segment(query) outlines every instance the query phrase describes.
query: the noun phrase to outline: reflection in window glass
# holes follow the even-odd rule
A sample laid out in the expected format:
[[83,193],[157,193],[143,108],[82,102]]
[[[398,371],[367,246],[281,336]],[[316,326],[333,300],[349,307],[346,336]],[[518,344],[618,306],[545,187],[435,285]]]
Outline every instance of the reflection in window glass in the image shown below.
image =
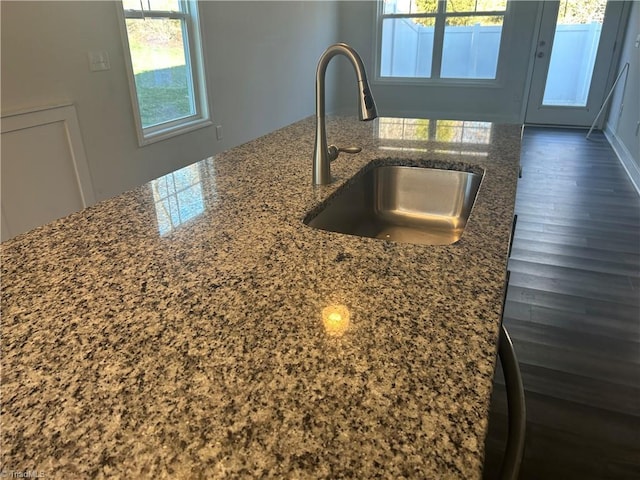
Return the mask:
[[204,203],[201,179],[198,164],[194,164],[159,178],[151,182],[158,224],[159,235],[165,235],[183,223],[200,215],[204,210]]

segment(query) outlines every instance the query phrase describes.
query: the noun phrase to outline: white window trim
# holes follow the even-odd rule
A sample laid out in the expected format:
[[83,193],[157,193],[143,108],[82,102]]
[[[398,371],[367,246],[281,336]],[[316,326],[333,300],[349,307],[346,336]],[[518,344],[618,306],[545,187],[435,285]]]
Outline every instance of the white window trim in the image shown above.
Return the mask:
[[199,14],[196,0],[180,0],[183,12],[176,12],[144,11],[144,17],[184,19],[187,26],[188,54],[186,58],[188,68],[191,72],[193,79],[193,91],[196,114],[157,125],[143,128],[134,75],[126,26],[126,18],[141,18],[143,15],[137,15],[131,11],[125,12],[121,1],[115,2],[124,50],[124,54],[133,113],[138,141],[140,147],[164,140],[205,127],[213,125],[210,114],[205,76],[205,70]]
[[[498,15],[503,16],[503,28],[499,46],[498,61],[495,78],[491,79],[464,78],[418,77],[384,76],[380,75],[382,51],[382,27],[384,18],[407,18],[430,17],[437,20],[439,14],[442,23],[447,16],[443,9],[445,2],[440,0],[438,4],[438,11],[430,14],[384,14],[384,0],[376,0],[375,5],[374,53],[375,73],[372,80],[372,84],[383,85],[423,85],[457,87],[468,87],[503,88],[504,68],[502,59],[505,47],[505,31],[510,27],[511,7],[512,0],[508,0],[505,11],[483,11],[479,14],[483,16]],[[437,41],[439,54],[437,60],[434,56],[433,62],[438,61],[438,72],[441,67],[441,58],[444,29],[442,26],[442,35],[434,39],[434,48]],[[462,12],[450,16],[478,16],[477,12]],[[432,64],[432,73],[434,68]]]

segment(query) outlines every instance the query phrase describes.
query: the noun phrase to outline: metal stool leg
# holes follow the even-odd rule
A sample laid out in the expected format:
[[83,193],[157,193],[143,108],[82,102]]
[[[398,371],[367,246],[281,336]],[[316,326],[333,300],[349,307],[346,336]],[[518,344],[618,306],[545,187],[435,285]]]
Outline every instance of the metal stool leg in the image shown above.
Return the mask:
[[498,353],[505,377],[508,409],[508,436],[505,454],[502,462],[500,476],[500,480],[517,480],[524,451],[526,427],[526,412],[524,390],[518,361],[509,335],[505,327],[501,324]]

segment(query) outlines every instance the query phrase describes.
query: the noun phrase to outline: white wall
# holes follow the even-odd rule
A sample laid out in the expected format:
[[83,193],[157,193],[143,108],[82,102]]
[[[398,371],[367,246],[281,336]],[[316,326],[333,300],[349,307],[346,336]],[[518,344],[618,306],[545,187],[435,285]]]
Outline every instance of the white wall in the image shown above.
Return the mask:
[[[211,108],[215,125],[223,125],[223,140],[216,141],[213,126],[143,147],[137,144],[124,61],[124,54],[114,1],[54,1],[30,2],[2,0],[1,5],[1,106],[3,114],[33,107],[71,102],[76,105],[87,158],[97,199],[107,198],[183,166],[279,128],[314,113],[314,78],[316,62],[324,48],[337,40],[337,4],[333,2],[201,2],[201,15]],[[100,72],[89,72],[87,56],[88,51],[108,51],[112,69]]]
[[[278,1],[234,2],[206,1],[201,3],[201,9],[211,92],[214,97],[213,106],[217,124],[223,123],[225,138],[222,143],[224,150],[313,114],[315,110],[315,73],[317,61],[325,48],[337,40],[337,2],[312,1]],[[333,81],[330,77],[327,95],[333,95]]]
[[[526,1],[512,2],[512,23],[504,29],[506,53],[504,64],[508,66],[505,70],[499,87],[478,87],[462,88],[454,86],[397,85],[373,81],[371,86],[380,115],[416,117],[431,117],[509,122],[524,122],[524,108],[536,23],[540,2]],[[374,79],[375,25],[376,9],[374,0],[340,2],[340,40],[351,44],[361,55],[366,66],[370,80]],[[352,73],[341,67],[337,107],[354,104],[355,98],[349,90],[354,82]]]
[[619,65],[616,73],[620,73],[625,63],[629,62],[628,77],[622,77],[617,86],[611,99],[610,109],[605,128],[605,133],[622,161],[637,189],[640,193],[640,135],[638,131],[638,126],[640,122],[640,48],[635,46],[640,34],[640,2],[634,1],[631,6],[631,10],[627,25]]

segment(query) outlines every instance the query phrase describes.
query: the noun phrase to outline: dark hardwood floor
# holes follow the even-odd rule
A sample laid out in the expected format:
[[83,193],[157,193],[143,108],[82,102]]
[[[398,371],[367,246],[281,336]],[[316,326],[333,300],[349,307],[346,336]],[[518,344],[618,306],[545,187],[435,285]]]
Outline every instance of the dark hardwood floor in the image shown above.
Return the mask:
[[[524,134],[522,156],[523,176],[519,183],[516,205],[517,224],[509,267],[511,273],[504,313],[504,323],[511,336],[521,366],[527,406],[527,438],[520,480],[573,479],[640,479],[640,198],[603,135],[595,131],[587,141],[586,131],[527,127]],[[496,479],[506,436],[506,398],[502,373],[498,364],[492,400],[489,433],[486,444],[485,479]]]

